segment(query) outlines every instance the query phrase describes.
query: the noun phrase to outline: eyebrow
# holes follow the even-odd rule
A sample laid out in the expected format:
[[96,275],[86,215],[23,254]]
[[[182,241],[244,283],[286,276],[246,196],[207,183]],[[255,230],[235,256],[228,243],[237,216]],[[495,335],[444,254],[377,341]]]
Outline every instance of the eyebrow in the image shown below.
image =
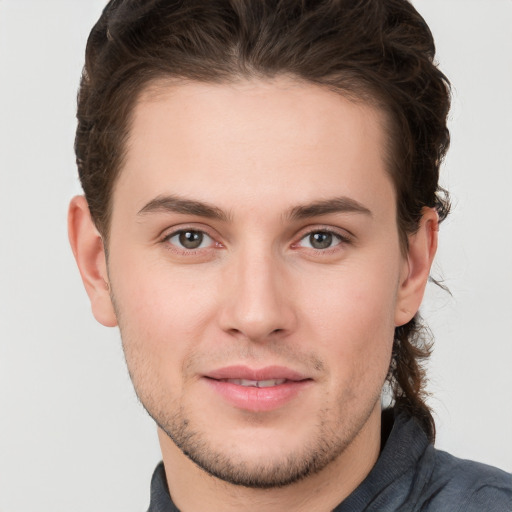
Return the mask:
[[[168,195],[157,197],[148,202],[136,215],[144,215],[150,213],[163,213],[168,212],[189,215],[196,215],[201,217],[219,220],[226,222],[230,220],[230,216],[223,210],[213,205],[201,201],[193,200],[172,195]],[[294,207],[285,216],[292,220],[300,220],[335,213],[357,213],[372,216],[371,211],[356,200],[344,196],[324,200]]]
[[190,215],[196,215],[202,217],[225,221],[229,220],[227,213],[217,207],[204,202],[184,198],[173,195],[168,195],[157,197],[148,202],[136,215],[144,215],[150,213],[164,213],[166,212]]
[[288,217],[293,220],[300,220],[312,217],[326,215],[336,213],[357,213],[367,215],[371,217],[373,216],[371,211],[359,202],[349,197],[342,196],[319,201],[304,205],[300,205],[292,208],[288,214]]

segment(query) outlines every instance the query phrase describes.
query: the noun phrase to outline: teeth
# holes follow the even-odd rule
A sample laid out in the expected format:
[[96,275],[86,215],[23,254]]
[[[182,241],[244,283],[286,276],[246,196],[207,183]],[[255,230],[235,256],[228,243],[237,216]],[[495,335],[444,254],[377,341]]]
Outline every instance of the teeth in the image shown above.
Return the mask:
[[262,388],[266,387],[270,387],[280,385],[284,383],[286,379],[269,379],[271,380],[258,381],[257,383],[257,387]]
[[227,382],[246,387],[254,387],[263,388],[275,386],[283,384],[287,379],[272,379],[259,381],[243,379],[225,379],[225,382]]

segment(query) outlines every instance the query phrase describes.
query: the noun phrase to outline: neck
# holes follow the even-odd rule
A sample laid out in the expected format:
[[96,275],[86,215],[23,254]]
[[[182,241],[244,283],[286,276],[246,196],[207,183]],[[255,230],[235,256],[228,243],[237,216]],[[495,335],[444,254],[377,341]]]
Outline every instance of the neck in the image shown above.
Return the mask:
[[339,456],[321,471],[293,484],[284,487],[265,489],[254,489],[230,484],[208,474],[200,468],[183,454],[163,431],[159,429],[159,437],[169,489],[174,503],[183,512],[197,512],[205,510],[206,506],[210,512],[234,512],[242,509],[248,512],[281,512],[285,510],[316,512],[326,512],[332,510],[357,488],[371,470],[377,460],[380,450],[381,411],[379,402],[372,412],[364,427]]

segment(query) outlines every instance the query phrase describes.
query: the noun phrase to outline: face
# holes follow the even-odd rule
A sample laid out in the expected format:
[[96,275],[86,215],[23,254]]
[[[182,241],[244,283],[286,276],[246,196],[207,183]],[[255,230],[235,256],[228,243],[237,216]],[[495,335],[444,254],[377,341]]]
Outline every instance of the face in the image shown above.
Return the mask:
[[120,326],[128,367],[140,400],[166,436],[204,470],[229,482],[256,487],[283,485],[325,468],[348,450],[380,407],[380,392],[388,370],[394,330],[400,305],[400,287],[408,266],[400,250],[393,185],[385,169],[385,123],[378,111],[318,87],[282,79],[270,82],[249,81],[228,85],[197,84],[161,85],[146,91],[136,106],[124,165],[114,191],[109,247],[108,278],[117,321]]

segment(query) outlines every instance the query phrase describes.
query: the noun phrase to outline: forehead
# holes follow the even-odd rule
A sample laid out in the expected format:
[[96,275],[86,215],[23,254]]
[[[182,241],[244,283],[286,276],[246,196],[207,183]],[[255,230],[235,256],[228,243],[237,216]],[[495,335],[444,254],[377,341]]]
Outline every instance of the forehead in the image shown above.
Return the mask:
[[364,203],[376,199],[386,188],[393,203],[394,194],[386,169],[386,120],[384,114],[371,105],[354,101],[323,87],[286,78],[273,80],[244,80],[228,84],[160,82],[153,84],[144,91],[134,108],[126,151],[125,163],[113,195],[114,214],[119,196],[129,194],[134,209],[141,208],[156,195],[179,194],[217,204],[221,202],[229,208],[246,205],[257,198],[285,207],[342,194]]

